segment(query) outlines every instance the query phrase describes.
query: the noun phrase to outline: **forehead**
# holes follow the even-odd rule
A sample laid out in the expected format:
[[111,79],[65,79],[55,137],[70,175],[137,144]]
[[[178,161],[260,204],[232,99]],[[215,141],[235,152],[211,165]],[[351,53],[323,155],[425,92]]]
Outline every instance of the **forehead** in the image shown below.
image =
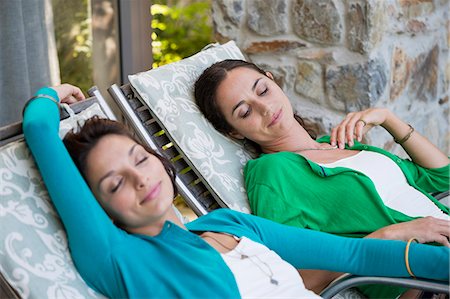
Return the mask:
[[254,84],[256,80],[264,75],[257,71],[246,67],[239,67],[228,72],[225,78],[219,86],[217,90],[217,100],[219,105],[240,100],[238,95],[243,95],[247,92],[251,92]]
[[129,158],[129,150],[137,143],[128,137],[119,135],[106,135],[99,140],[89,153],[87,157],[87,167],[88,177],[93,179],[98,176],[100,176],[107,172],[112,170],[119,165],[124,160]]

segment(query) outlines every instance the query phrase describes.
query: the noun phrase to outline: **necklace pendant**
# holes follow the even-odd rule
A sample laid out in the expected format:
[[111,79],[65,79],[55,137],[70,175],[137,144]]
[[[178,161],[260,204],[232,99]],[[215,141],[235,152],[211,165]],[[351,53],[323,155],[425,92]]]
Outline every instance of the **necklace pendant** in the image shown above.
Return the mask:
[[274,285],[278,285],[278,281],[272,278],[270,278],[270,283]]

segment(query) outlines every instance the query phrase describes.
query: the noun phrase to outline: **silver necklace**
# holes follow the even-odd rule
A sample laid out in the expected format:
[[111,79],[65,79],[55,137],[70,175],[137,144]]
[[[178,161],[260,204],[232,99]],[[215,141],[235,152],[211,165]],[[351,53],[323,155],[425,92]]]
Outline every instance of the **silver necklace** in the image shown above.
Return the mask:
[[[259,258],[258,256],[249,256],[241,252],[239,252],[235,247],[234,249],[227,246],[215,238],[209,235],[204,235],[203,238],[209,238],[213,240],[226,249],[230,251],[234,251],[240,255],[239,259],[244,260],[242,259],[247,259],[261,270],[261,272],[265,274],[270,280],[270,283],[274,285],[278,286],[279,282],[274,278],[273,277],[274,275],[272,270],[270,266]],[[261,264],[264,264],[269,273],[268,273],[263,269],[259,263],[255,262],[252,258],[254,258],[258,260]],[[239,243],[241,239],[233,235],[224,233],[224,234],[228,235],[232,237]]]
[[338,148],[338,146],[337,145],[333,146],[324,148],[308,148],[295,151],[298,152],[310,150],[333,150]]

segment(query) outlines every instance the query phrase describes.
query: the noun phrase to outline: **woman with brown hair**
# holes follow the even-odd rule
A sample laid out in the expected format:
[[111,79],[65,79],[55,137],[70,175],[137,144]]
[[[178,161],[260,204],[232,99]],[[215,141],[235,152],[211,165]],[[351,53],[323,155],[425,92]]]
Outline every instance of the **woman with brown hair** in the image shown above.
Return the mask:
[[[246,188],[252,213],[280,223],[346,236],[406,240],[416,237],[421,243],[437,242],[449,247],[450,221],[448,208],[432,197],[429,193],[449,190],[449,159],[424,137],[388,110],[381,108],[371,108],[363,111],[349,113],[345,119],[333,129],[330,135],[316,140],[294,113],[287,96],[275,82],[272,74],[261,69],[254,64],[240,60],[225,60],[214,64],[205,70],[195,83],[195,98],[201,111],[216,129],[227,136],[243,140],[259,150],[259,157],[248,162],[244,170]],[[412,160],[402,159],[382,149],[361,143],[363,135],[374,126],[383,126],[405,150]]]

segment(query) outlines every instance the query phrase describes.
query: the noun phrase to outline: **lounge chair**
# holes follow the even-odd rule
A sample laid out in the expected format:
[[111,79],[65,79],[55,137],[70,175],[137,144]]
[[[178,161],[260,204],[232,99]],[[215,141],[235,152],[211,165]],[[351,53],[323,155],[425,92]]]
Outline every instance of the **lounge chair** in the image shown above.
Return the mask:
[[[197,215],[205,214],[214,209],[224,207],[250,213],[243,182],[242,169],[246,162],[251,156],[243,150],[241,145],[217,132],[202,116],[193,100],[193,84],[202,71],[214,62],[230,58],[246,59],[232,40],[224,45],[213,45],[187,59],[128,77],[131,83],[121,87],[114,85],[108,90],[123,113],[127,122],[148,145],[172,161],[176,169],[178,177],[176,183],[181,194],[187,203]],[[321,295],[326,298],[336,297],[362,297],[353,290],[341,292],[354,286],[368,284],[385,284],[410,288],[416,288],[439,293],[449,293],[448,286],[443,282],[404,278],[366,277],[347,275],[341,279],[332,283]]]
[[[41,177],[23,138],[22,131],[22,125],[20,122],[0,129],[0,298],[105,298],[88,286],[79,275],[71,259],[63,226],[51,202]],[[114,115],[95,88],[90,90],[91,94],[96,96],[90,98],[86,101],[72,105],[69,111],[77,114],[69,116],[67,111],[63,110],[60,128],[60,136],[66,132],[78,122],[95,115],[107,117],[114,119]],[[63,172],[60,179],[64,179]]]

